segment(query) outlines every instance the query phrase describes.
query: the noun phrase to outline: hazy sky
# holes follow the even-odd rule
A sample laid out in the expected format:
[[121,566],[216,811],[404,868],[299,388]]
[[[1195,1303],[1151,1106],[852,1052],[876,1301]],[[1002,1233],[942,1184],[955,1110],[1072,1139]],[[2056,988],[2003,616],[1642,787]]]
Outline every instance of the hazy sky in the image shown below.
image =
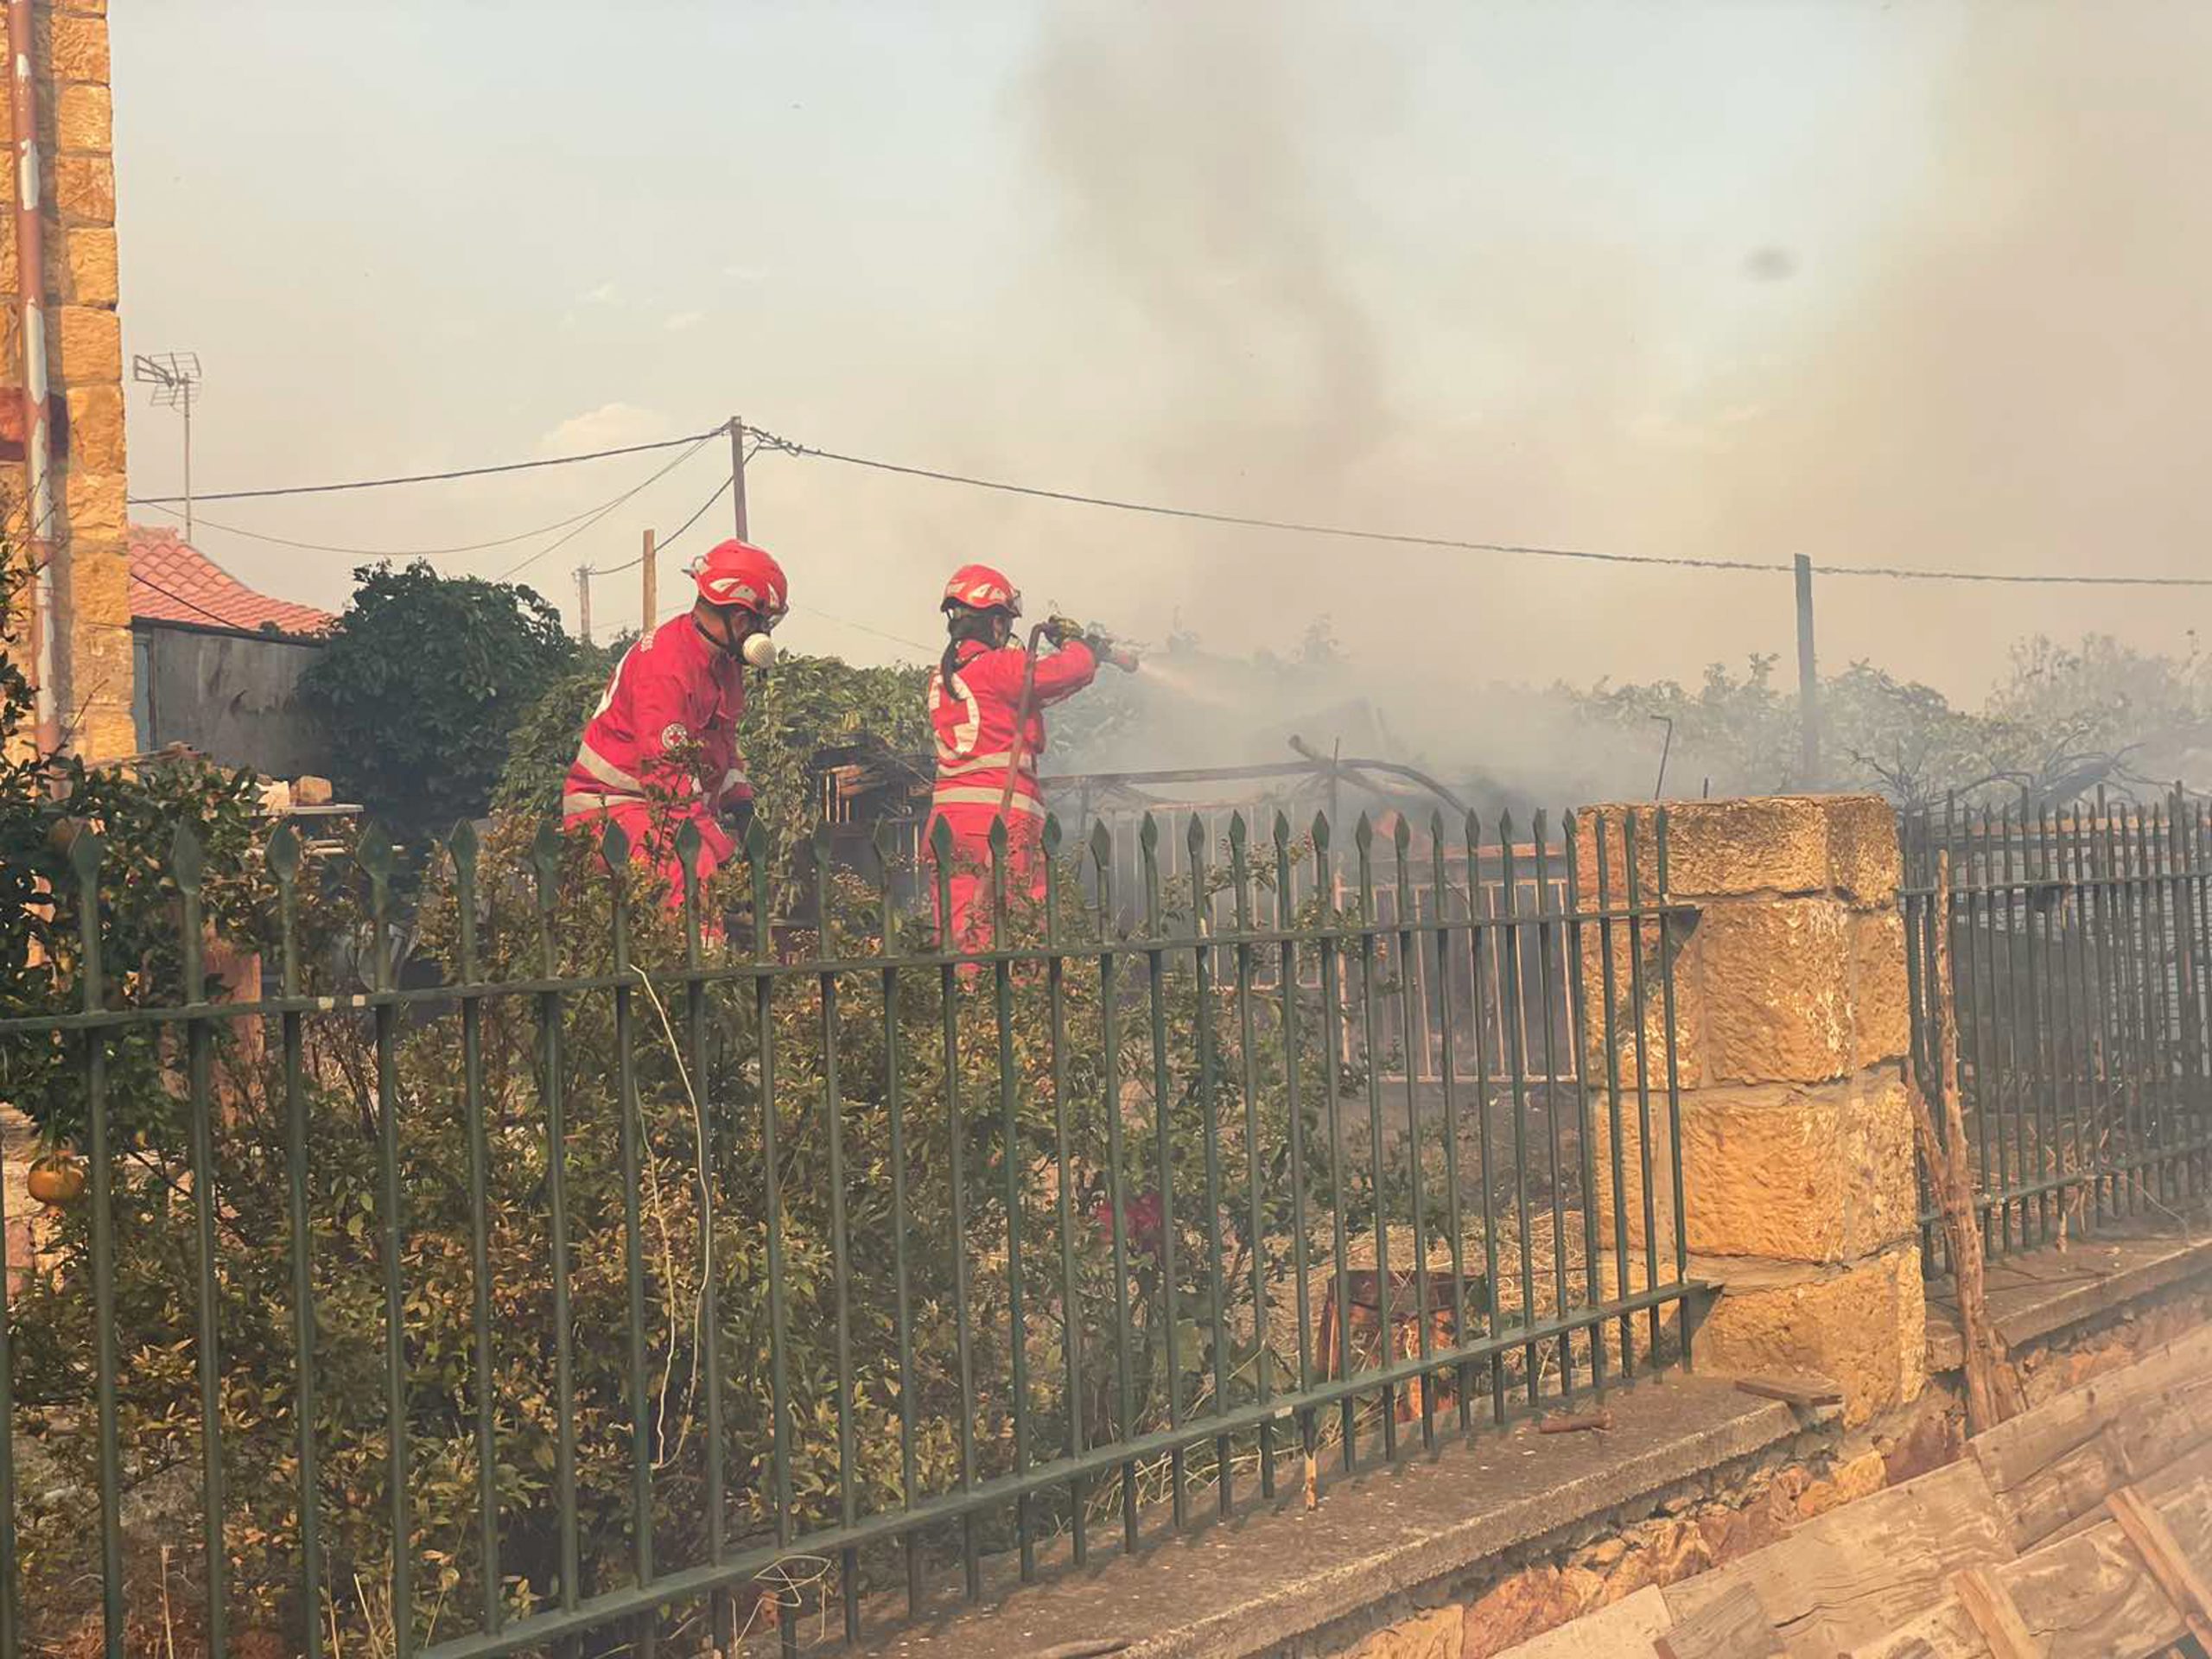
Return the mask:
[[[2197,573],[2212,519],[2202,402],[2212,380],[2212,315],[2202,296],[2212,239],[2212,7],[1750,1],[1705,4],[798,3],[448,0],[118,0],[112,16],[126,349],[197,349],[208,378],[194,435],[203,492],[464,466],[696,431],[732,414],[820,447],[1086,492],[1433,535],[1669,555],[1996,569]],[[970,556],[1005,563],[1030,594],[1156,639],[1179,621],[1224,649],[1285,642],[1324,613],[1354,652],[1436,663],[1439,695],[1486,677],[1693,676],[1706,660],[1793,649],[1788,577],[1654,571],[1306,540],[1013,499],[782,456],[750,469],[753,528],[792,575],[794,644],[872,659],[903,650],[863,628],[928,642],[945,569]],[[607,502],[667,463],[661,454],[482,482],[207,507],[200,544],[245,579],[284,596],[339,606],[354,558],[255,543],[216,525],[396,554],[514,536]],[[1832,576],[1820,587],[1823,658],[1868,657],[1970,696],[2021,632],[2109,628],[2152,648],[2184,649],[2212,594],[1893,584]],[[715,443],[524,573],[573,613],[575,565],[629,560],[646,524],[672,531],[728,469]],[[178,487],[176,420],[133,395],[133,493]],[[550,544],[557,531],[442,562],[494,575]],[[634,573],[597,585],[601,627],[638,620]],[[663,563],[677,566],[728,524],[721,506]]]

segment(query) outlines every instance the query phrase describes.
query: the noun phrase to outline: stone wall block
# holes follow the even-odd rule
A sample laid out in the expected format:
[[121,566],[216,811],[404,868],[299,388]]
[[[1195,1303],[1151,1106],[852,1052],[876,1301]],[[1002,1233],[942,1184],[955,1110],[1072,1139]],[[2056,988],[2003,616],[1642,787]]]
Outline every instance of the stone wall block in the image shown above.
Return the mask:
[[76,723],[74,742],[77,751],[91,759],[111,759],[133,754],[138,748],[135,717],[127,702],[117,703],[116,696],[129,697],[131,683],[128,677],[104,677],[101,683],[106,702],[86,707]]
[[[1573,849],[1579,894],[1584,905],[1625,907],[1630,897],[1627,879],[1627,823],[1634,817],[1639,901],[1649,902],[1659,893],[1659,871],[1656,845],[1656,809],[1649,806],[1608,806],[1590,809],[1576,815]],[[1599,859],[1599,823],[1603,820],[1604,860]]]
[[1695,949],[1704,1014],[1701,1033],[1704,1080],[1709,1083],[1817,1082],[1839,1077],[1851,1069],[1853,1057],[1847,911],[1840,901],[1825,897],[1719,906],[1706,911],[1696,929]]
[[1820,803],[1827,822],[1829,867],[1826,885],[1844,897],[1863,905],[1892,904],[1901,883],[1902,866],[1896,810],[1887,802],[1873,796],[1826,797]]
[[[1862,1076],[1821,1085],[1762,1084],[1691,1090],[1681,1094],[1682,1178],[1687,1198],[1688,1248],[1698,1255],[1821,1263],[1844,1262],[1910,1236],[1916,1226],[1910,1108],[1902,1081],[1892,1072]],[[1637,1100],[1624,1096],[1621,1106],[1618,1185],[1635,1249],[1642,1249],[1643,1125]],[[1660,1093],[1650,1101],[1652,1208],[1662,1255],[1672,1245],[1675,1212],[1667,1098]],[[1592,1156],[1601,1236],[1610,1242],[1616,1216],[1613,1112],[1603,1091],[1591,1096]]]
[[[1607,930],[1593,925],[1582,929],[1583,992],[1586,1001],[1582,1035],[1584,1075],[1599,1090],[1617,1072],[1621,1090],[1632,1095],[1640,1077],[1637,1043],[1638,1023],[1636,969],[1642,969],[1643,1065],[1655,1092],[1667,1088],[1670,1046],[1679,1087],[1694,1086],[1702,1076],[1703,1004],[1696,966],[1694,920],[1683,917],[1662,926],[1656,918],[1635,926],[1622,919],[1611,928],[1612,983],[1609,1000],[1605,977]],[[1672,970],[1675,1018],[1669,1033],[1662,948]],[[1494,981],[1486,974],[1486,995]]]
[[113,225],[116,211],[116,184],[112,159],[105,155],[64,155],[55,157],[52,165],[54,202],[65,225]]
[[1849,1260],[1912,1239],[1918,1227],[1919,1203],[1914,1124],[1910,1093],[1900,1069],[1893,1066],[1859,1074],[1844,1086],[1849,1092],[1841,1113],[1845,1207],[1842,1255]]
[[1814,1371],[1831,1376],[1843,1388],[1847,1425],[1864,1424],[1884,1409],[1916,1399],[1924,1383],[1925,1308],[1917,1248],[1908,1245],[1812,1279],[1788,1274],[1764,1285],[1742,1272],[1735,1274],[1699,1334],[1697,1352],[1700,1366],[1725,1373]]
[[1717,801],[1686,802],[1668,805],[1668,893],[1675,899],[1701,899],[1765,893],[1799,893],[1822,891],[1828,884],[1827,822],[1820,801],[1808,798],[1751,798]]
[[74,617],[80,626],[127,628],[130,621],[129,574],[127,559],[95,544],[73,548],[73,556],[68,568],[69,594]]
[[53,81],[108,83],[111,79],[108,26],[104,15],[83,10],[41,16],[36,31],[39,60],[47,66]]
[[67,302],[79,305],[112,308],[118,302],[117,233],[112,227],[82,226],[69,228],[64,238],[62,271],[65,280],[61,297]]
[[70,463],[101,474],[122,474],[125,465],[124,398],[119,385],[95,385],[72,388],[66,395],[68,415],[68,448]]
[[121,378],[121,332],[119,315],[111,308],[66,304],[49,311],[49,374],[57,386],[78,386],[105,384],[119,386]]
[[125,537],[125,479],[122,474],[99,474],[69,468],[63,481],[64,510],[73,542],[73,556],[84,557],[89,543],[104,538],[121,549]]
[[89,83],[67,85],[59,89],[54,100],[55,139],[60,152],[106,153],[111,148],[112,108],[111,90],[105,85]]
[[1854,912],[1851,919],[1853,1043],[1854,1066],[1862,1068],[1904,1057],[1910,1048],[1910,997],[1906,958],[1906,937],[1903,913],[1893,902],[1881,908]]

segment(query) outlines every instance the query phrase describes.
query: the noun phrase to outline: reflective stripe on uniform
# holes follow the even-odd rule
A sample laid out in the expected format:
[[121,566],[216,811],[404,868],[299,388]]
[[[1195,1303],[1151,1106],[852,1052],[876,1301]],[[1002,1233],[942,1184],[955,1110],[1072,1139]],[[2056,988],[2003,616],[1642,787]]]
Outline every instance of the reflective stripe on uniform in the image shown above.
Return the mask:
[[575,762],[577,766],[612,789],[640,797],[645,793],[645,786],[639,779],[606,759],[586,741],[580,743]]
[[959,761],[948,762],[940,758],[937,766],[937,775],[939,779],[964,775],[995,768],[1003,768],[1012,765],[1014,757],[1010,750]]
[[564,819],[582,817],[638,804],[632,798],[613,796],[597,792],[568,791],[562,796],[561,805]]
[[[962,786],[941,787],[933,790],[932,806],[983,804],[998,807],[1002,798],[1002,790]],[[1040,798],[1017,787],[1008,804],[1010,809],[1039,817],[1044,817],[1046,809]]]

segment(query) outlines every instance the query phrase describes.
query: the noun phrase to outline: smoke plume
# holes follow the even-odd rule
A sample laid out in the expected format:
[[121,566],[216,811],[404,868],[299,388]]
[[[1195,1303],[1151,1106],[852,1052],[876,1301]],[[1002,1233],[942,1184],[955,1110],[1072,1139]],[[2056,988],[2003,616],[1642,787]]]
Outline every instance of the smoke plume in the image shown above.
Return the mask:
[[[1634,203],[1563,175],[1542,140],[1453,158],[1412,155],[1404,105],[1426,52],[1463,54],[1467,100],[1494,94],[1483,13],[1353,13],[1235,0],[1202,6],[1066,2],[1048,13],[1016,107],[1042,192],[1050,274],[1092,343],[1085,385],[1054,394],[1094,423],[1093,474],[1162,499],[1297,518],[1679,556],[2005,569],[2200,571],[2212,499],[2199,487],[2198,389],[2212,373],[2212,313],[2199,298],[2212,201],[2195,183],[2212,156],[2212,11],[2174,3],[2108,8],[1987,3],[1941,18],[1908,8],[1868,22],[1859,80],[1796,145],[1803,175],[1784,222],[1722,208],[1697,246],[1637,236]],[[1071,582],[1157,639],[1179,624],[1226,654],[1291,644],[1316,616],[1333,618],[1349,652],[1304,710],[1262,676],[1202,702],[1156,695],[1154,720],[1124,733],[1119,759],[1159,765],[1281,759],[1284,723],[1364,707],[1401,749],[1446,774],[1592,793],[1648,792],[1659,740],[1603,746],[1535,686],[1672,675],[1793,648],[1789,578],[1592,567],[1072,515],[1052,519],[1056,562],[1112,575]],[[1823,666],[1864,658],[1975,702],[2018,635],[2105,628],[2151,649],[2174,650],[2202,603],[2195,594],[1879,582],[1830,574],[1818,583]],[[1559,120],[1603,124],[1601,83]],[[1416,169],[1434,201],[1412,212],[1395,192]],[[1782,56],[1744,73],[1793,73]]]

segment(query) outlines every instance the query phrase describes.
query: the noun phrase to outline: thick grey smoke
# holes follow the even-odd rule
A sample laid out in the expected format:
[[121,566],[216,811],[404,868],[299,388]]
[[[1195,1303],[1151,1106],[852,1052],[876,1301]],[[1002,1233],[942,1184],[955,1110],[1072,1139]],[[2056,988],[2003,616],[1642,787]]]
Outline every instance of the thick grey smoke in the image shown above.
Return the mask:
[[[1048,13],[1017,107],[1050,216],[1053,269],[1094,338],[1098,475],[1169,499],[1394,528],[1677,555],[2000,569],[2198,570],[2212,521],[2196,404],[2212,378],[2212,313],[2197,294],[2212,238],[2212,198],[2195,185],[2212,158],[2212,10],[2183,4],[1976,6],[1962,27],[1905,8],[1882,47],[1932,104],[1885,103],[1877,67],[1811,153],[1801,223],[1717,225],[1711,248],[1670,262],[1595,223],[1566,177],[1550,213],[1514,180],[1515,153],[1420,160],[1441,187],[1433,223],[1413,229],[1373,206],[1403,166],[1398,85],[1424,50],[1464,52],[1471,99],[1484,96],[1480,26],[1448,13],[1372,14],[1229,0],[1203,6],[1065,2]],[[1661,734],[1598,741],[1552,698],[1513,686],[1694,674],[1700,662],[1791,650],[1788,579],[1651,573],[1382,549],[1123,520],[1056,529],[1061,550],[1115,570],[1108,592],[1157,639],[1173,614],[1210,646],[1289,645],[1316,615],[1336,617],[1350,659],[1285,708],[1283,682],[1230,675],[1207,701],[1161,693],[1116,759],[1166,765],[1279,759],[1286,724],[1324,746],[1358,725],[1449,776],[1503,778],[1533,792],[1648,792]],[[2153,651],[2178,649],[2200,596],[1883,584],[1835,575],[1819,586],[1824,666],[1865,657],[1973,702],[2020,633],[2106,628]],[[1714,308],[1789,323],[1685,369],[1681,359]],[[1872,216],[1824,218],[1817,199],[1863,155],[1884,172]],[[1467,229],[1494,217],[1512,233],[1491,241]]]
[[[1969,568],[2204,573],[2212,532],[2212,493],[2203,487],[2206,386],[2212,384],[2212,312],[2202,293],[2212,244],[2212,197],[2200,185],[2212,158],[2212,9],[2150,0],[2119,7],[2051,3],[1978,5],[1938,79],[1925,169],[1872,251],[1865,285],[1826,334],[1799,339],[1761,384],[1739,388],[1760,414],[1741,426],[1711,494],[1707,534],[1719,545],[1789,545],[1822,562],[1964,564]],[[1911,672],[1991,631],[2019,632],[2028,620],[2000,590],[1910,590],[1830,578],[1821,601],[1839,634],[1871,645]],[[2032,625],[2066,633],[2094,623],[2151,649],[2174,650],[2208,612],[2204,595],[2076,593],[2033,612]]]
[[1314,118],[1311,102],[1325,78],[1313,54],[1323,41],[1253,0],[1206,5],[1081,3],[1052,8],[1022,99],[1039,167],[1054,185],[1065,242],[1104,270],[1106,283],[1170,361],[1173,402],[1135,435],[1156,475],[1218,489],[1227,460],[1243,492],[1343,476],[1383,440],[1394,415],[1381,334],[1348,270],[1344,209],[1318,150],[1330,126]]

